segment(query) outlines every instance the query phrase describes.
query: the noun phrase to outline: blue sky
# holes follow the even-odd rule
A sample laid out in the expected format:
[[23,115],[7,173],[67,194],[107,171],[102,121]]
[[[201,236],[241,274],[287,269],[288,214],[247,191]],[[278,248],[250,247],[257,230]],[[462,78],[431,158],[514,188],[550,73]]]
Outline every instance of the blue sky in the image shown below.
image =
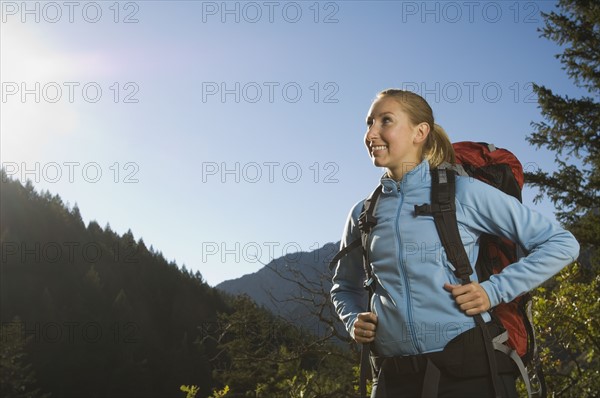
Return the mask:
[[[554,56],[561,48],[539,36],[540,12],[554,9],[554,1],[415,2],[405,1],[208,2],[194,1],[75,2],[70,7],[61,2],[3,2],[0,37],[2,95],[0,123],[2,166],[15,178],[32,181],[38,190],[47,189],[80,208],[84,221],[95,220],[121,234],[130,228],[136,237],[162,251],[165,257],[202,274],[211,285],[255,271],[265,263],[284,254],[311,250],[339,239],[350,207],[373,189],[383,171],[373,166],[364,148],[365,115],[376,92],[389,87],[413,89],[429,100],[437,120],[455,140],[487,141],[512,150],[528,168],[553,169],[553,154],[529,146],[524,137],[531,132],[530,122],[541,120],[530,82],[546,85],[561,94],[579,95]],[[551,204],[533,205],[534,191],[526,189],[523,201],[553,218]]]

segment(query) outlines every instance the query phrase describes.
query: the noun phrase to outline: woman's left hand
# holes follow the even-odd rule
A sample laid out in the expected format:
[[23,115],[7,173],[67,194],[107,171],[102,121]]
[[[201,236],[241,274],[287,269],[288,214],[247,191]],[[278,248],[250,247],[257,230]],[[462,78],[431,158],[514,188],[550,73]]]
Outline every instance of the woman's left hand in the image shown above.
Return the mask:
[[472,282],[466,285],[454,285],[447,283],[444,284],[444,288],[451,293],[460,309],[468,315],[475,315],[486,311],[490,309],[491,305],[489,298],[482,286],[476,282]]

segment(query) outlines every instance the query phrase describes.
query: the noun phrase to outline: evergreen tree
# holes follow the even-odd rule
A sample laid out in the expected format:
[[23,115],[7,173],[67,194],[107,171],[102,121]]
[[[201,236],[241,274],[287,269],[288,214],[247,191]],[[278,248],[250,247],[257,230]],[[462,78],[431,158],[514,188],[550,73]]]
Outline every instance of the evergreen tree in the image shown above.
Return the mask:
[[90,288],[97,289],[97,290],[101,289],[102,284],[101,281],[100,277],[97,271],[96,270],[94,265],[91,265],[88,272],[85,275],[84,280]]
[[2,397],[21,398],[45,398],[50,395],[41,393],[37,385],[35,373],[32,369],[32,365],[26,362],[25,347],[28,341],[23,337],[22,324],[19,318],[14,318],[10,323],[2,324],[0,334],[1,339],[0,352],[0,394]]
[[600,104],[598,100],[600,93],[600,3],[593,0],[561,0],[558,5],[559,11],[543,15],[545,19],[545,25],[541,30],[542,36],[566,47],[563,53],[556,56],[564,66],[565,70],[577,86],[589,92],[590,96],[579,98],[571,98],[557,94],[547,87],[534,85],[542,115],[546,120],[532,124],[535,130],[528,138],[529,142],[539,148],[543,146],[555,153],[558,170],[551,173],[540,170],[526,174],[527,183],[540,189],[539,199],[543,194],[547,194],[557,208],[557,218],[572,230],[584,248],[597,247],[600,242],[600,127]]

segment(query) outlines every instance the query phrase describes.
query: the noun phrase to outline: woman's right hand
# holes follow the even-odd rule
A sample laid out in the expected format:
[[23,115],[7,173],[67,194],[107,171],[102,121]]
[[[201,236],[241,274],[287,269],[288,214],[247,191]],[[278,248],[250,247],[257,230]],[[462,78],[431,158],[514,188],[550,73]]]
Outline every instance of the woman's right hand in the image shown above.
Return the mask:
[[377,324],[377,317],[375,313],[369,312],[365,312],[363,313],[359,313],[357,318],[354,323],[352,332],[352,336],[355,341],[360,344],[373,342],[374,341]]

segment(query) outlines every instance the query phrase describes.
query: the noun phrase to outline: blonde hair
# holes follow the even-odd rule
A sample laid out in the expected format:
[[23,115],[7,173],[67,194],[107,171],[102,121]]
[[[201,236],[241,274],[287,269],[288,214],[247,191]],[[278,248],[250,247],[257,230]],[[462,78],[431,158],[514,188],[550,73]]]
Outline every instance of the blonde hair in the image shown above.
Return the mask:
[[386,89],[377,94],[376,99],[386,98],[388,97],[392,98],[398,102],[406,113],[414,126],[424,122],[429,125],[430,131],[425,142],[422,147],[421,160],[426,159],[432,168],[437,167],[444,162],[455,163],[455,153],[448,135],[442,127],[434,122],[433,111],[427,102],[418,94],[408,91],[397,89]]

